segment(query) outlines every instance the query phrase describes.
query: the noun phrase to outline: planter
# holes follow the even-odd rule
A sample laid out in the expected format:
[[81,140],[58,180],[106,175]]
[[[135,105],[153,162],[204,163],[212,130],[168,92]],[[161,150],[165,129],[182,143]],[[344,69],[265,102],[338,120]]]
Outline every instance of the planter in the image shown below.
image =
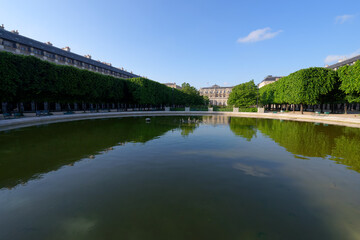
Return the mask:
[[185,107],[185,112],[189,112],[190,111],[190,107]]
[[262,108],[258,107],[258,111],[256,112],[261,113],[265,113],[265,108]]
[[208,110],[209,112],[213,112],[213,108],[212,107],[210,108],[209,106]]
[[239,112],[239,108],[234,107],[233,110],[233,112]]
[[165,111],[170,111],[170,107],[165,107]]

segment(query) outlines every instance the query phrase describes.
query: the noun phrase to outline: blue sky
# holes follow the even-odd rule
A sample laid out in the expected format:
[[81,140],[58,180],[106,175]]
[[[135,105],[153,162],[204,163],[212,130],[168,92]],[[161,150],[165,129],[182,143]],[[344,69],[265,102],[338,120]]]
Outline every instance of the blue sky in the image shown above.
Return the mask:
[[44,42],[50,41],[57,47],[71,46],[71,51],[82,55],[89,54],[95,59],[108,62],[159,82],[174,82],[178,84],[188,82],[198,88],[213,85],[232,86],[254,79],[257,84],[268,75],[279,75],[284,76],[299,69],[315,66],[323,66],[327,63],[335,62],[339,58],[360,54],[360,0],[326,1],[319,0],[285,1],[267,0],[229,1],[181,0],[183,1],[159,0],[78,1],[36,0],[0,0],[0,24],[4,24],[7,30],[17,29],[23,35]]

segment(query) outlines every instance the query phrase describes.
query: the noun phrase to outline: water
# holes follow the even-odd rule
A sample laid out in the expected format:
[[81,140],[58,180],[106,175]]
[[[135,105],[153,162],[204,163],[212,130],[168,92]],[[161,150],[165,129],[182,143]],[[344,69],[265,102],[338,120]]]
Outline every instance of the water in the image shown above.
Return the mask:
[[318,124],[287,121],[222,117],[152,117],[150,123],[146,123],[144,118],[135,118],[92,120],[53,124],[19,129],[0,133],[0,239],[168,239],[354,239],[360,239],[360,129]]

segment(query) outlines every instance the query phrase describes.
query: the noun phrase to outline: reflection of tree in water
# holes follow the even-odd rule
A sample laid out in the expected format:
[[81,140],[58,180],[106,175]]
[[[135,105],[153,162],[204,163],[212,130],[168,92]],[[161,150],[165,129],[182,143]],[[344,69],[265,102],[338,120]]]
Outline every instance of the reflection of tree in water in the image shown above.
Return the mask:
[[230,121],[230,128],[235,135],[245,138],[247,141],[251,141],[251,139],[255,136],[256,138],[256,132],[257,130],[256,125],[257,119],[255,118],[231,118]]
[[184,136],[188,136],[191,132],[192,134],[197,127],[198,127],[202,120],[202,117],[197,117],[191,116],[193,117],[183,118],[181,121],[180,130],[181,128],[181,135]]
[[308,159],[301,157],[318,157],[325,158],[331,155],[331,159],[348,166],[352,169],[360,172],[360,129],[338,126],[325,126],[321,124],[308,123],[292,121],[286,121],[262,119],[250,118],[236,118],[232,117],[230,123],[230,128],[236,135],[244,138],[249,142],[256,134],[257,129],[261,131],[261,133],[269,137],[288,151],[296,155],[301,155],[296,157],[300,159]]
[[316,125],[313,123],[307,123],[292,121],[266,120],[259,120],[257,123],[257,127],[263,134],[268,136],[281,146],[286,148],[290,152],[296,155],[301,155],[307,157],[318,157],[325,158],[329,156],[333,156],[329,159],[335,160],[340,163],[348,166],[352,169],[360,172],[360,150],[359,146],[360,142],[360,129],[338,126],[332,126]]
[[145,118],[138,118],[109,119],[78,121],[38,126],[5,132],[0,133],[0,188],[5,187],[11,187],[16,185],[38,177],[44,173],[55,170],[65,165],[72,166],[75,162],[84,158],[94,158],[97,154],[106,152],[112,150],[113,146],[126,144],[128,142],[141,143],[145,143],[160,136],[173,129],[182,129],[185,124],[185,134],[193,132],[202,118],[196,117],[196,124],[188,121],[188,117],[152,117],[150,123],[146,123]]
[[359,148],[360,140],[360,136],[356,139],[350,138],[344,137],[346,136],[342,136],[336,139],[335,140],[335,147],[332,152],[332,156],[334,156],[330,159],[337,161],[339,163],[346,165],[351,166],[351,168],[359,172],[360,172],[360,146]]

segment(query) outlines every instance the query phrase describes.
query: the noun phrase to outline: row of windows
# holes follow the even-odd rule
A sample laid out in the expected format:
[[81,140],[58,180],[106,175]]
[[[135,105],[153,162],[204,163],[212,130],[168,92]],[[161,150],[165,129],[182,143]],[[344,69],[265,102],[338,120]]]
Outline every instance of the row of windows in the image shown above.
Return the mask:
[[219,90],[221,91],[207,91],[203,92],[207,94],[208,93],[230,93],[231,91],[230,90],[226,91],[225,90],[223,91]]
[[110,74],[117,77],[128,78],[129,76],[119,73],[115,72],[105,69],[101,68],[88,64],[58,55],[53,54],[39,49],[33,48],[32,52],[31,48],[23,45],[20,45],[17,47],[16,43],[10,41],[4,40],[0,44],[1,44],[8,47],[21,49],[19,50],[29,52],[31,52],[37,55],[47,57],[47,58],[69,63],[75,65],[79,67],[83,67],[94,71],[98,71],[102,73],[109,74]]

